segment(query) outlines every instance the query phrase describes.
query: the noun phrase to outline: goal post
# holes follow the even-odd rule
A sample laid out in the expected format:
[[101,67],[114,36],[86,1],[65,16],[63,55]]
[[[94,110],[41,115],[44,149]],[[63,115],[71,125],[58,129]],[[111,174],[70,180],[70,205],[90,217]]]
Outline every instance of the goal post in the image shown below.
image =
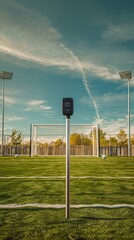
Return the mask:
[[[64,124],[31,124],[30,129],[30,156],[38,156],[61,155],[61,156],[66,154],[66,125]],[[70,155],[75,156],[99,156],[99,129],[98,125],[84,124],[70,124]]]

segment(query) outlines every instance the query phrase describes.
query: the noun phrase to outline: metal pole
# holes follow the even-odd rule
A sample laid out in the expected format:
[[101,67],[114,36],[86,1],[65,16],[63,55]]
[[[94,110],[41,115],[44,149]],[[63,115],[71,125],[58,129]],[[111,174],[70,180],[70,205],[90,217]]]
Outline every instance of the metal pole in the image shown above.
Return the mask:
[[32,144],[33,146],[32,139],[32,132],[33,134],[32,129],[32,123],[30,126],[30,143],[29,152],[29,156],[32,157],[32,153],[33,149],[31,148],[33,147]]
[[66,219],[69,219],[70,211],[70,120],[67,116],[66,121]]
[[97,157],[99,157],[99,125],[97,125],[96,128],[96,138],[97,152]]
[[130,156],[130,79],[128,79],[128,156]]
[[92,139],[93,151],[93,157],[95,155],[94,148],[94,128],[92,126]]
[[1,155],[4,156],[4,79],[2,79],[2,137],[1,150]]

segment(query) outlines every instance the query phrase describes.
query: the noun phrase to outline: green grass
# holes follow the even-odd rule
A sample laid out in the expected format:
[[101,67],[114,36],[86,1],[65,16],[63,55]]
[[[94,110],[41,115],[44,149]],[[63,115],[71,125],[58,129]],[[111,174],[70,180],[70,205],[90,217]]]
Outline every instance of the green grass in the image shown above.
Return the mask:
[[94,240],[113,239],[119,240],[123,239],[134,240],[133,226],[134,228],[132,213],[130,209],[108,210],[91,209],[71,210],[71,220],[64,220],[64,210],[38,210],[28,209],[26,210],[9,210],[11,211],[4,210],[0,212],[1,216],[0,226],[1,228],[1,239],[11,239],[15,240],[22,239],[27,240],[50,239],[55,240],[72,239],[79,240],[90,239]]
[[[67,240],[83,240],[87,239],[100,240],[105,240],[112,239],[119,240],[123,239],[134,240],[134,209],[127,208],[109,209],[92,208],[70,209],[70,220],[65,220],[65,209],[35,209],[30,207],[23,209],[0,209],[0,240],[43,240],[48,239]],[[65,177],[56,179],[54,176],[65,176],[65,157],[57,157],[35,158],[21,157],[15,158],[11,157],[0,157],[0,177],[39,177],[47,176],[50,178],[0,178],[0,204],[17,204],[36,203],[59,204],[65,204]],[[94,158],[72,157],[70,164],[70,175],[76,177],[88,176],[90,178],[71,178],[70,187],[70,204],[134,204],[134,179],[130,177],[134,177],[134,157],[110,157],[105,160],[98,158]]]

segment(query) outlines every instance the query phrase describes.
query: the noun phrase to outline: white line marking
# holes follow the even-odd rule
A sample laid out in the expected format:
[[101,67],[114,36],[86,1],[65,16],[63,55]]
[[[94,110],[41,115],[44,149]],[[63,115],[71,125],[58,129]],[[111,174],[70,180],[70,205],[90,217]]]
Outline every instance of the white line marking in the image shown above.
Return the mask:
[[55,179],[60,178],[65,178],[65,176],[8,176],[6,177],[0,177],[0,179],[52,179],[55,178],[53,179],[57,178]]
[[[25,208],[31,207],[36,208],[45,208],[60,209],[65,208],[65,204],[44,204],[34,203],[30,203],[28,204],[0,204],[0,209],[8,209]],[[109,209],[124,208],[134,208],[134,205],[132,204],[116,204],[112,205],[98,204],[85,205],[83,204],[80,204],[76,205],[70,205],[70,208],[105,208]]]
[[[6,176],[1,176],[0,179],[64,179],[67,177],[65,176],[10,176],[4,177]],[[92,179],[90,178],[99,179],[134,179],[134,177],[132,176],[116,176],[118,177],[114,176],[116,177],[108,176],[72,176],[69,178],[74,179]]]

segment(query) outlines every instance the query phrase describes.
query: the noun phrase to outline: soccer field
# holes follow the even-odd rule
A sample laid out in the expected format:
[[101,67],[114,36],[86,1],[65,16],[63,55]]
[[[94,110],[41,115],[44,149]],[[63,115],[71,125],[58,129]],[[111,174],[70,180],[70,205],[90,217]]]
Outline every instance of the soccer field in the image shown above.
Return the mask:
[[74,240],[81,239],[134,239],[134,162],[134,157],[110,157],[104,160],[100,158],[78,157],[71,157],[70,166],[70,200],[71,208],[69,220],[65,220],[65,157],[53,157],[37,158],[20,157],[16,158],[12,157],[0,157],[0,240],[7,239],[22,239],[26,240],[39,239],[39,240],[46,239],[70,239]]

